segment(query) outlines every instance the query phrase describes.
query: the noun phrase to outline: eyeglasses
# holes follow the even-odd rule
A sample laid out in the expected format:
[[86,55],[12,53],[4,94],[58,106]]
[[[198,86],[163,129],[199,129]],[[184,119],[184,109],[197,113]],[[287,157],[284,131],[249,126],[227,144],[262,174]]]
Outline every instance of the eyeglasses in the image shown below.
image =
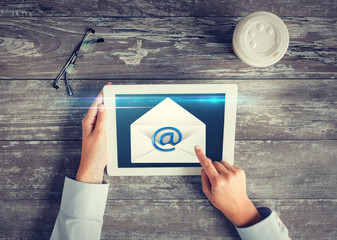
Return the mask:
[[72,96],[73,92],[71,87],[69,83],[69,79],[73,79],[77,72],[77,68],[75,64],[77,58],[82,58],[86,55],[90,53],[94,47],[96,43],[103,42],[104,42],[104,39],[102,38],[97,39],[95,35],[95,30],[94,30],[90,28],[85,34],[81,41],[75,49],[73,53],[56,78],[53,83],[53,87],[56,89],[60,88],[57,84],[64,73],[65,77],[65,83],[68,94],[68,95]]

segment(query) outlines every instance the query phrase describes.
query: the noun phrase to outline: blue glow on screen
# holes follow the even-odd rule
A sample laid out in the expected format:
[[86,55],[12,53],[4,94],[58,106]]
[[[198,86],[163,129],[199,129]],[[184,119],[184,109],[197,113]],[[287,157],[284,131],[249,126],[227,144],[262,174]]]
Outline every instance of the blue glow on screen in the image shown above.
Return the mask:
[[221,160],[222,156],[223,135],[224,117],[226,94],[131,94],[116,94],[116,126],[118,154],[118,168],[141,167],[199,167],[200,163],[131,163],[130,125],[136,120],[162,101],[168,97],[206,124],[206,152],[208,157],[214,160]]

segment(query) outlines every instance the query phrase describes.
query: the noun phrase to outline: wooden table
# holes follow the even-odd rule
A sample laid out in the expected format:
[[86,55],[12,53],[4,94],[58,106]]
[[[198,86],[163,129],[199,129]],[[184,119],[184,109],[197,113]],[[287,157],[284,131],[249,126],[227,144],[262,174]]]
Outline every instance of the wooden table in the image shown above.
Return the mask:
[[[65,175],[74,177],[79,163],[81,147],[81,120],[93,99],[108,80],[115,84],[236,83],[239,88],[235,158],[235,163],[246,171],[248,195],[257,206],[268,206],[276,211],[288,228],[293,239],[337,239],[337,107],[337,1],[333,0],[283,1],[274,0],[268,1],[257,0],[245,1],[215,0],[204,1],[186,0],[177,1],[117,0],[65,1],[12,1],[0,0],[0,146],[0,184],[0,239],[49,239],[58,212]],[[105,177],[110,186],[101,239],[240,239],[235,229],[224,216],[211,205],[202,192],[200,177],[195,176],[131,177]],[[264,68],[248,67],[232,53],[231,42],[234,28],[242,17],[259,10],[271,11],[281,17],[287,25],[291,37],[288,52],[278,64]],[[91,54],[77,61],[78,72],[71,84],[76,96],[68,97],[62,80],[58,91],[50,86],[88,27],[95,28],[97,36],[104,37],[105,42],[97,45]]]

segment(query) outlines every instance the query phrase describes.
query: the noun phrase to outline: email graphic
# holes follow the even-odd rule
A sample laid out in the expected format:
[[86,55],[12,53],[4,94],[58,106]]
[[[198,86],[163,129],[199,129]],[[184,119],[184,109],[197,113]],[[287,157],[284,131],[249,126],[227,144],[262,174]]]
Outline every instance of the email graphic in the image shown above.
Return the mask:
[[194,151],[194,146],[199,145],[205,152],[206,140],[206,125],[178,104],[169,98],[166,98],[131,124],[130,126],[131,142],[131,163],[199,163]]

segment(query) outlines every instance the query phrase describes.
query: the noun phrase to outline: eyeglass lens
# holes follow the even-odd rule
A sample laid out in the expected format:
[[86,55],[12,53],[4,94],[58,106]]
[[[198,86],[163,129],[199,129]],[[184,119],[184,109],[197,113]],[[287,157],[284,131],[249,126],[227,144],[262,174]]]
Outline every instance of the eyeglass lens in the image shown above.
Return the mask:
[[97,37],[93,34],[89,34],[88,36],[83,42],[80,48],[78,56],[83,59],[84,55],[91,53],[97,41]]

